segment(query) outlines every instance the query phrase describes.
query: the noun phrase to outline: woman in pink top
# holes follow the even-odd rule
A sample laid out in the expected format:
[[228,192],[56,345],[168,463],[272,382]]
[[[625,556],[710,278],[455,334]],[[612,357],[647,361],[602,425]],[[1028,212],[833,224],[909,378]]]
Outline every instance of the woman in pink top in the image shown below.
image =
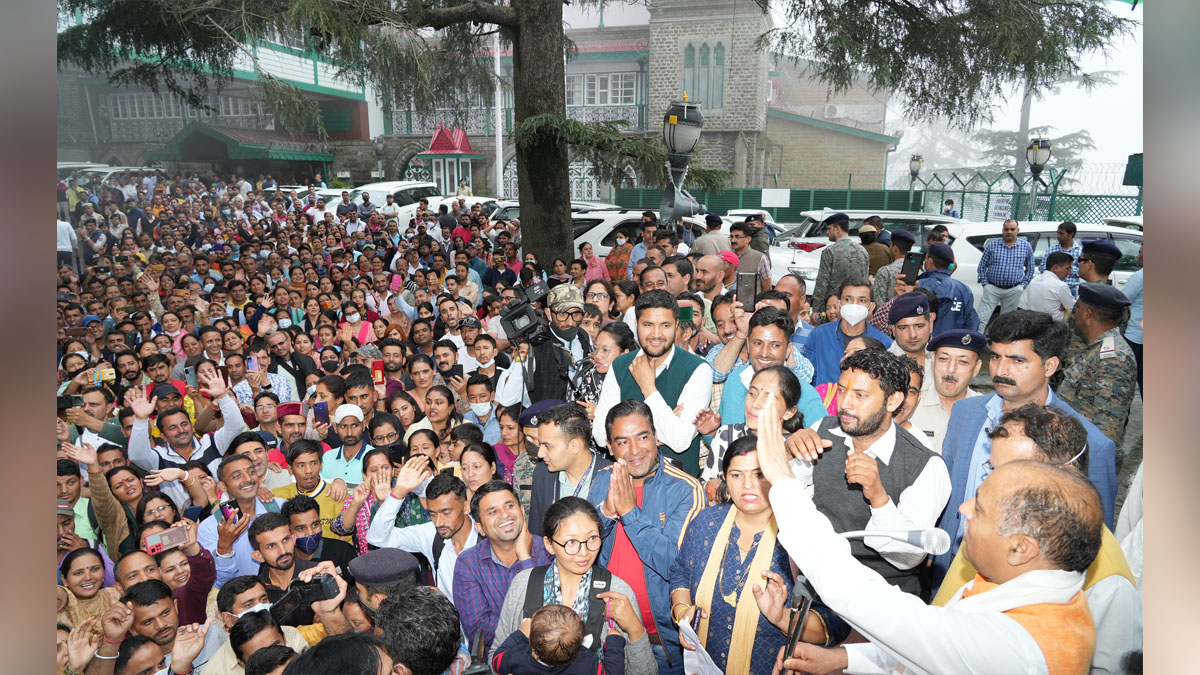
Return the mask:
[[360,347],[376,340],[372,324],[364,319],[359,307],[354,302],[348,302],[343,305],[343,322],[339,325],[343,344],[348,344],[351,338],[356,338]]
[[585,281],[600,280],[610,280],[610,275],[606,263],[601,257],[593,255],[593,248],[591,243],[585,242],[579,246],[581,258],[587,263]]

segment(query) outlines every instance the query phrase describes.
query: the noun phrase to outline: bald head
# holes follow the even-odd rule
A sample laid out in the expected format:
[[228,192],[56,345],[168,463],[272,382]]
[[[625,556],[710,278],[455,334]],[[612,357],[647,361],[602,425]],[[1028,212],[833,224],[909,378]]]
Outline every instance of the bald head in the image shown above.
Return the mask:
[[697,291],[706,294],[712,294],[723,280],[725,275],[725,262],[716,255],[704,255],[696,263],[696,269],[695,286]]
[[1014,538],[1025,537],[1036,541],[1039,553],[1030,569],[1056,569],[1083,573],[1095,558],[1100,546],[1103,521],[1103,510],[1098,492],[1084,476],[1047,463],[1019,460],[997,468],[980,489],[981,495],[987,487],[997,512],[996,532],[1010,548],[1018,544]]

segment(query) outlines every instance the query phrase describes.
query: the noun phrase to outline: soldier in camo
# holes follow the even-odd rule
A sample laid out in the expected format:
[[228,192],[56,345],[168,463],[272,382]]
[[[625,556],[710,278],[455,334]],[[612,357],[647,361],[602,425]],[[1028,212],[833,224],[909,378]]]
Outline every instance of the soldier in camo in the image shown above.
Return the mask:
[[523,508],[528,514],[532,493],[534,467],[539,461],[537,457],[537,449],[539,417],[551,408],[565,402],[558,399],[547,399],[534,404],[520,413],[518,420],[522,436],[522,447],[511,449],[517,454],[513,468],[513,485]]
[[[1112,286],[1111,274],[1121,256],[1119,248],[1107,240],[1092,240],[1081,243],[1082,253],[1078,262],[1079,274],[1082,282]],[[1051,385],[1057,390],[1062,383],[1065,372],[1086,349],[1089,343],[1077,326],[1072,325],[1071,335],[1062,356],[1062,368],[1051,378]],[[1120,319],[1122,329],[1127,319],[1127,315]],[[1121,439],[1111,439],[1119,445]]]
[[867,279],[869,266],[868,252],[848,235],[849,218],[846,214],[838,212],[828,217],[825,222],[828,239],[834,243],[822,248],[817,278],[815,284],[812,307],[823,309],[829,296],[839,291],[847,279]]
[[1120,449],[1137,384],[1135,356],[1120,334],[1119,323],[1130,304],[1128,298],[1115,287],[1098,283],[1084,283],[1079,288],[1079,299],[1073,311],[1073,320],[1087,345],[1066,368],[1061,385],[1055,390],[1057,395],[1094,424]]
[[872,300],[877,308],[881,308],[891,299],[895,296],[895,281],[899,274],[903,265],[905,255],[915,244],[915,236],[904,229],[891,232],[890,250],[894,261],[877,270],[872,284]]

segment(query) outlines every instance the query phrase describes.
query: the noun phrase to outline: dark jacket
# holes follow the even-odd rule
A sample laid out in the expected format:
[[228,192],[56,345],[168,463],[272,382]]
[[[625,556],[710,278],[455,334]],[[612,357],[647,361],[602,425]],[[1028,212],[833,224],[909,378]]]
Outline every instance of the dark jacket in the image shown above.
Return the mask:
[[498,673],[564,675],[623,675],[625,671],[625,638],[618,634],[609,634],[605,640],[605,653],[602,659],[589,649],[580,648],[575,658],[568,663],[553,667],[544,664],[533,656],[529,640],[521,631],[514,631],[502,644],[491,661],[492,672]]
[[[544,462],[539,462],[534,468],[531,500],[529,509],[528,526],[531,533],[539,536],[543,534],[542,526],[545,513],[549,506],[562,497],[571,495],[558,494],[559,489],[558,472],[550,472]],[[603,456],[593,453],[597,463],[592,471],[597,472],[602,468],[610,466],[612,462]],[[588,493],[581,493],[580,498],[588,499]]]

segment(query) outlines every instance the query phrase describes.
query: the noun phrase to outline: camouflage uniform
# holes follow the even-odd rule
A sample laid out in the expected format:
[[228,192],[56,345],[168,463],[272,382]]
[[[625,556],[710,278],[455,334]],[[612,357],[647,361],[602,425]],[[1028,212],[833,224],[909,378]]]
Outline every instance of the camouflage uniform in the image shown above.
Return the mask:
[[847,235],[836,242],[822,248],[817,278],[815,283],[812,308],[816,311],[823,312],[829,296],[837,294],[844,281],[853,278],[867,279],[869,263],[867,251]]
[[526,513],[529,511],[532,493],[533,474],[537,461],[531,458],[528,452],[521,450],[514,462],[513,469],[513,486],[517,493],[520,502]]
[[894,284],[901,270],[904,261],[903,257],[879,268],[876,272],[872,286],[871,298],[876,307],[880,308],[895,296]]
[[1095,339],[1077,356],[1064,373],[1062,384],[1054,391],[1057,395],[1100,429],[1108,438],[1121,447],[1127,420],[1136,389],[1136,358],[1117,328],[1112,328]]

